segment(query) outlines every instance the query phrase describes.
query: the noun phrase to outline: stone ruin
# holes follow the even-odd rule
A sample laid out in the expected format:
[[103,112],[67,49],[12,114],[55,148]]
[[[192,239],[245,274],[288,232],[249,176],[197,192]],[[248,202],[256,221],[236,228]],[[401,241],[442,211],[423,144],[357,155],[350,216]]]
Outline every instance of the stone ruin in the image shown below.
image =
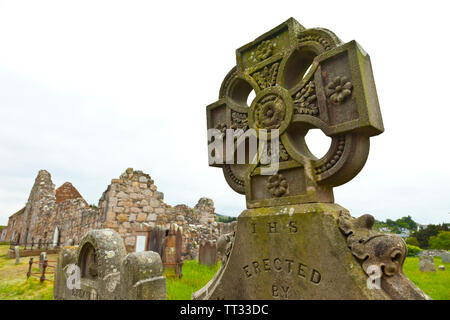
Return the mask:
[[135,252],[127,254],[122,238],[116,231],[109,229],[91,230],[84,236],[78,247],[65,247],[60,251],[55,272],[54,289],[54,300],[166,300],[166,281],[162,275],[163,269],[161,258],[157,253],[150,251]]
[[[213,200],[206,198],[201,198],[195,207],[191,208],[185,205],[170,206],[164,202],[164,194],[158,190],[150,176],[140,171],[129,168],[117,179],[112,179],[111,183],[101,197],[97,206],[89,206],[78,191],[72,184],[67,182],[56,189],[51,179],[51,174],[44,170],[39,171],[27,203],[24,208],[9,218],[6,240],[23,244],[34,244],[36,248],[45,243],[58,247],[66,243],[78,244],[84,234],[90,230],[108,228],[112,229],[119,233],[124,241],[127,252],[132,252],[145,249],[149,241],[149,235],[156,227],[168,232],[171,224],[175,223],[183,229],[182,256],[184,260],[197,258],[199,242],[203,240],[216,240],[222,232],[227,232],[227,224],[215,221],[216,217]],[[143,248],[137,248],[143,243]]]
[[[402,269],[407,252],[406,244],[399,236],[373,231],[374,217],[367,214],[355,219],[344,207],[334,203],[333,188],[349,181],[362,169],[368,156],[370,137],[381,134],[384,130],[369,56],[355,40],[344,44],[332,31],[321,28],[307,29],[292,18],[235,51],[237,64],[226,76],[219,91],[219,100],[207,107],[207,128],[213,132],[208,142],[210,165],[221,168],[227,182],[233,190],[246,196],[247,209],[240,214],[230,233],[221,236],[217,242],[217,248],[222,258],[221,268],[207,285],[193,295],[193,299],[231,299],[235,300],[258,299],[430,299],[405,276]],[[245,164],[231,164],[220,160],[234,158],[218,142],[232,138],[236,150],[244,144],[256,139],[264,148],[274,142],[280,148],[268,149],[266,156],[247,152]],[[332,140],[329,151],[320,159],[311,154],[304,137],[311,128],[319,128]],[[236,141],[234,135],[228,135],[229,129],[243,129]],[[278,134],[262,135],[262,129],[278,129]],[[274,173],[267,161],[267,155],[279,169]],[[253,89],[256,95],[251,104],[247,105],[247,98]]]

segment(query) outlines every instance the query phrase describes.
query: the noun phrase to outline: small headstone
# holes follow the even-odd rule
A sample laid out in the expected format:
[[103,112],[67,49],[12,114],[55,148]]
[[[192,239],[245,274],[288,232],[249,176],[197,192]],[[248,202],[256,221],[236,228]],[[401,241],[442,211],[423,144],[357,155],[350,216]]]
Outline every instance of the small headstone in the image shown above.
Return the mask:
[[419,257],[419,267],[420,271],[425,272],[435,272],[436,270],[435,264],[434,261],[434,257],[428,256],[421,256],[423,257]]
[[171,224],[168,233],[167,237],[163,240],[163,248],[162,261],[165,268],[169,268],[174,269],[175,272],[181,279],[182,275],[182,228],[177,226],[176,224]]
[[68,246],[73,246],[74,244],[74,240],[73,239],[69,239],[67,240],[65,245]]
[[121,296],[123,300],[166,300],[166,283],[165,279],[162,275],[163,269],[161,258],[158,253],[150,251],[142,251],[128,254],[124,259],[121,266],[121,275],[120,280]]
[[211,266],[215,266],[217,262],[217,250],[215,242],[210,240],[211,241],[202,241],[200,245],[198,259],[200,264]]
[[157,252],[162,258],[163,252],[163,242],[165,235],[165,231],[159,226],[157,226],[150,230],[149,237],[149,251],[152,251]]
[[165,279],[162,275],[162,264],[158,253],[148,251],[131,253],[126,256],[126,249],[123,241],[118,233],[110,229],[90,230],[82,239],[78,248],[66,247],[60,251],[55,272],[54,299],[63,300],[101,300],[166,299]]
[[442,261],[444,263],[450,263],[450,252],[446,252],[441,255]]
[[445,266],[443,265],[439,265],[438,269],[441,270],[445,270]]
[[15,263],[16,265],[20,263],[20,251],[19,246],[15,246],[14,250],[15,252]]
[[39,262],[39,269],[42,271],[44,260],[48,259],[47,258],[46,252],[42,252],[40,253]]

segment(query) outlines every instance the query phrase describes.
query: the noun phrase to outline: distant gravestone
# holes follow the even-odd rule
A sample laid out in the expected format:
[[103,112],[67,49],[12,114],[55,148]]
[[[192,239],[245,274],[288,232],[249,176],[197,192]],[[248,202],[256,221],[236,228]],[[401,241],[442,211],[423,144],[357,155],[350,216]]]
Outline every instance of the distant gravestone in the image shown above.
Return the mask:
[[434,261],[434,257],[430,256],[422,256],[420,257],[419,258],[419,268],[421,272],[436,272],[435,262]]
[[166,299],[166,292],[165,279],[162,275],[163,270],[160,255],[151,251],[135,252],[126,255],[126,250],[122,239],[118,233],[110,229],[90,230],[82,239],[78,248],[68,247],[62,249],[59,254],[55,275],[54,299],[63,300],[155,300]]
[[176,274],[181,278],[182,276],[182,228],[177,226],[176,224],[171,224],[168,233],[163,242],[163,248],[162,261],[165,268],[173,269]]
[[[370,137],[381,134],[384,130],[369,56],[355,40],[344,44],[333,32],[322,28],[307,29],[292,18],[236,50],[236,64],[225,77],[219,91],[219,99],[206,107],[208,135],[208,159],[211,166],[221,168],[227,182],[233,190],[246,196],[247,209],[240,214],[234,231],[221,236],[217,245],[222,261],[221,268],[207,285],[193,294],[193,299],[278,299],[429,299],[426,295],[405,276],[402,269],[407,250],[405,242],[398,236],[379,233],[373,230],[374,217],[367,214],[356,219],[344,208],[334,203],[333,187],[344,184],[356,176],[364,166],[369,153]],[[319,129],[332,140],[328,151],[321,159],[313,155],[304,138],[313,127]],[[247,102],[252,91],[256,94]],[[247,152],[239,157],[239,150]]]
[[450,263],[450,252],[446,252],[441,255],[442,261],[444,263]]
[[155,226],[157,227],[152,228],[149,233],[149,251],[152,251],[157,252],[162,258],[163,252],[163,243],[165,236],[165,230],[159,226]]
[[438,269],[441,270],[445,270],[445,266],[443,265],[439,265]]
[[16,265],[20,263],[20,250],[19,246],[15,246],[14,248],[15,258],[15,263]]
[[45,260],[47,259],[47,255],[46,252],[42,252],[40,253],[39,262],[39,268],[42,272],[44,261]]
[[211,241],[202,241],[199,248],[199,253],[198,257],[199,263],[200,264],[211,266],[215,266],[217,263],[217,251],[215,242],[210,240]]

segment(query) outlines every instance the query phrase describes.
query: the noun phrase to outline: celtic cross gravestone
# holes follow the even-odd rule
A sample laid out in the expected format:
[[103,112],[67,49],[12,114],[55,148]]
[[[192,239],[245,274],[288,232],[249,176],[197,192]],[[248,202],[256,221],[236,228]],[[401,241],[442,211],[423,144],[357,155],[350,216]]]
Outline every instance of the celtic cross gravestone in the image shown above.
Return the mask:
[[[221,269],[206,286],[192,296],[195,299],[428,299],[403,273],[402,267],[407,251],[405,243],[400,237],[378,233],[372,229],[374,219],[370,214],[354,219],[346,209],[334,203],[333,188],[352,180],[364,166],[369,152],[369,138],[384,132],[369,56],[355,40],[344,44],[333,32],[322,28],[306,29],[292,18],[237,50],[237,64],[226,76],[220,89],[219,100],[207,107],[207,129],[219,131],[222,139],[233,139],[235,152],[243,143],[248,147],[244,163],[236,163],[236,155],[229,155],[230,149],[214,149],[211,156],[227,159],[223,162],[210,162],[210,166],[221,167],[226,180],[233,190],[246,196],[247,209],[239,216],[233,232],[221,237],[217,244],[222,261]],[[321,129],[332,141],[328,151],[322,158],[316,158],[309,149],[304,136],[313,128]],[[253,132],[259,143],[275,139],[278,143],[269,145],[267,153],[275,162],[277,170],[268,175],[266,169],[273,164],[264,160],[264,154],[251,152],[252,133],[239,140],[228,134],[231,129],[241,129],[244,133]],[[246,100],[253,89],[256,95],[251,103]],[[260,134],[265,130],[278,130],[270,134]]]

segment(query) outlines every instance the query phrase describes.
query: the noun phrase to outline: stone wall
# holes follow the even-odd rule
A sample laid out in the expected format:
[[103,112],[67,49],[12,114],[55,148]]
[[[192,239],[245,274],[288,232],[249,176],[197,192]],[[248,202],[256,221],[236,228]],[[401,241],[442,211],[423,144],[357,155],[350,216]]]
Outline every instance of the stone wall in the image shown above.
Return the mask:
[[[56,190],[49,173],[43,169],[39,172],[25,208],[10,217],[8,225],[7,242],[14,234],[16,241],[20,233],[20,243],[54,243],[58,245],[69,243],[78,244],[84,234],[93,229],[110,228],[118,232],[123,239],[128,252],[136,251],[136,240],[138,235],[147,235],[153,228],[158,227],[168,231],[171,224],[176,224],[183,229],[183,243],[182,250],[184,259],[195,259],[198,254],[198,248],[201,241],[216,241],[221,234],[229,232],[229,224],[217,223],[213,200],[206,198],[201,198],[193,209],[183,204],[172,207],[164,202],[164,194],[158,190],[154,182],[148,174],[129,168],[117,179],[113,179],[99,200],[98,208],[90,207],[73,185],[67,182]],[[28,235],[26,240],[24,234]]]
[[86,202],[75,188],[70,183],[66,183],[56,190],[49,173],[42,169],[38,174],[25,207],[21,210],[9,218],[8,226],[7,241],[17,241],[21,244],[55,243],[57,245],[65,243],[69,239],[81,239],[82,235],[89,230],[100,226],[98,223],[98,211],[89,208]]
[[212,200],[207,198],[201,198],[193,209],[183,204],[173,207],[163,202],[164,194],[158,191],[154,182],[148,174],[128,168],[118,179],[112,179],[111,183],[103,194],[99,202],[99,209],[104,220],[104,227],[117,231],[123,237],[128,253],[135,250],[137,234],[148,232],[157,225],[169,231],[170,224],[175,223],[183,229],[183,255],[185,259],[195,258],[198,252],[198,245],[202,239],[209,240],[216,240],[220,234],[220,224],[215,221],[214,204]]

